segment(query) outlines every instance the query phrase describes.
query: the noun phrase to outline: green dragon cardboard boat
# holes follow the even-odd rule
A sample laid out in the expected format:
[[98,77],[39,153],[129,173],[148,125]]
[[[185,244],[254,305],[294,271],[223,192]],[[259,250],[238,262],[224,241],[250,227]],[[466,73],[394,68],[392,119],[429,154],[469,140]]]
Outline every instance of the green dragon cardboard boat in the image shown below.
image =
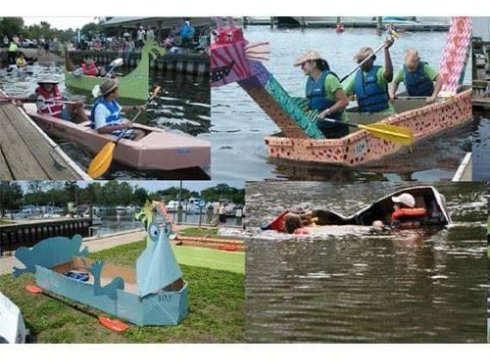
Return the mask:
[[[119,85],[119,98],[135,100],[143,102],[147,100],[149,92],[149,68],[150,54],[154,60],[159,56],[165,55],[165,49],[161,47],[153,40],[147,40],[141,52],[141,58],[136,68],[127,75],[117,78]],[[84,75],[78,76],[74,75],[75,66],[69,57],[68,51],[65,51],[65,83],[67,87],[91,92],[96,85],[100,85],[105,77],[88,76]]]

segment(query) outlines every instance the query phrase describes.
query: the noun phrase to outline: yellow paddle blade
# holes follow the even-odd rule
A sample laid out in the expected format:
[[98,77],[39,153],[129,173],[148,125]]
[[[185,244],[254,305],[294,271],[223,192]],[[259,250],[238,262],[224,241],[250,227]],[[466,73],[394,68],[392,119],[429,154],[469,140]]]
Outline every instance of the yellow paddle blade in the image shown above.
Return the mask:
[[92,161],[89,166],[88,171],[88,175],[94,179],[95,179],[101,176],[107,171],[111,164],[114,150],[116,145],[114,142],[109,142],[102,148]]
[[365,125],[359,124],[358,127],[367,131],[373,135],[383,139],[398,143],[405,145],[408,145],[414,142],[412,131],[407,128],[388,124],[382,123],[375,123],[373,124]]

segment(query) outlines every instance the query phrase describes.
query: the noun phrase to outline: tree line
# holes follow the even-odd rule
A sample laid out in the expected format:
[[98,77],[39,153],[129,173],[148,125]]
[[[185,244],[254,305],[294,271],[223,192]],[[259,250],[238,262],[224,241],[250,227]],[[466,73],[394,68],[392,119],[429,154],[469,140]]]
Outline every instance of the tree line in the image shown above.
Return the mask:
[[[85,187],[81,187],[74,181],[59,182],[31,181],[24,188],[17,182],[0,182],[0,214],[3,218],[7,210],[17,210],[22,206],[27,205],[64,207],[70,202],[77,204],[91,204],[97,206],[126,206],[131,205],[142,206],[148,200],[169,201],[178,199],[179,193],[179,187],[173,187],[153,192],[137,185],[132,185],[128,182],[112,180],[105,183],[96,182],[90,183]],[[185,200],[191,198],[201,198],[208,202],[228,201],[238,204],[244,204],[245,190],[232,187],[226,184],[220,184],[197,192],[184,188],[180,189],[180,199]]]

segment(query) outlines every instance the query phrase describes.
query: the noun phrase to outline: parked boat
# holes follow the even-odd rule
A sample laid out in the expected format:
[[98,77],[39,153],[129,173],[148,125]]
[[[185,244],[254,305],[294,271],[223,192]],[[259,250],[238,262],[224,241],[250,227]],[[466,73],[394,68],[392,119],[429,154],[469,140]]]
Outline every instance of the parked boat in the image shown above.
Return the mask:
[[[146,131],[146,136],[137,142],[127,139],[121,139],[114,151],[114,159],[120,163],[139,170],[174,170],[198,167],[208,172],[210,164],[210,146],[209,142],[187,135],[172,133],[161,129],[133,123],[133,127]],[[27,113],[46,133],[78,144],[95,154],[108,142],[116,140],[114,136],[105,134],[99,134],[90,127],[90,123],[86,122],[78,124],[67,121],[61,121],[57,118],[44,114],[38,114],[35,104],[25,104],[25,109]]]
[[11,344],[18,343],[25,343],[26,341],[27,332],[23,318],[19,309],[10,299],[0,292],[0,344],[5,343]]
[[[149,68],[150,54],[154,59],[158,56],[163,56],[165,53],[165,49],[159,46],[157,42],[153,40],[147,40],[141,52],[141,59],[137,67],[127,75],[117,78],[119,86],[119,96],[124,99],[132,99],[140,101],[146,101],[149,93]],[[73,74],[75,67],[69,57],[68,51],[65,51],[65,83],[67,87],[88,91],[91,91],[96,85],[100,85],[105,77],[85,76],[86,75],[77,76]]]
[[[368,165],[402,149],[404,145],[377,137],[368,131],[356,129],[348,135],[338,139],[326,139],[317,126],[317,114],[304,112],[304,101],[291,97],[264,65],[257,56],[259,44],[251,44],[245,39],[241,28],[230,25],[216,29],[215,43],[211,47],[211,78],[213,87],[223,86],[236,81],[280,128],[283,134],[276,136],[267,136],[265,140],[270,158],[339,165],[349,167]],[[377,121],[406,128],[413,134],[414,143],[450,128],[464,124],[472,120],[471,89],[460,85],[463,79],[471,44],[471,19],[467,17],[456,17],[452,20],[440,68],[439,75],[445,79],[442,94],[448,95],[433,104],[428,105],[422,100],[398,100],[395,106],[397,114],[384,118],[377,115],[368,116],[357,114],[353,108],[349,114],[352,123],[366,125]],[[261,49],[260,53],[265,54],[265,50]]]
[[[136,261],[135,270],[125,267],[107,264],[102,261],[95,261],[85,258],[88,254],[87,248],[82,249],[82,237],[76,234],[72,239],[62,237],[50,238],[38,243],[31,249],[24,247],[17,249],[15,256],[24,264],[26,268],[14,268],[14,275],[18,276],[27,272],[35,273],[36,284],[46,291],[95,308],[140,326],[151,325],[176,325],[186,317],[188,310],[188,288],[169,242],[172,229],[165,215],[163,229],[159,226],[153,213],[154,207],[149,205],[137,216],[143,223],[148,234],[145,249]],[[74,277],[70,274],[83,274],[84,278],[78,276]],[[163,212],[160,207],[156,207],[157,211]]]
[[[427,214],[423,216],[421,222],[422,226],[436,226],[443,227],[451,225],[452,221],[443,195],[438,192],[433,186],[416,186],[397,191],[378,200],[354,214],[347,217],[334,211],[319,209],[311,211],[311,218],[316,218],[314,223],[318,226],[345,225],[349,225],[372,226],[374,221],[379,220],[385,223],[391,223],[391,215],[393,212],[393,204],[392,197],[399,196],[403,193],[409,193],[415,198],[415,208],[422,208],[427,210]],[[286,210],[267,224],[262,226],[262,230],[274,230],[284,232],[284,218],[293,211]]]

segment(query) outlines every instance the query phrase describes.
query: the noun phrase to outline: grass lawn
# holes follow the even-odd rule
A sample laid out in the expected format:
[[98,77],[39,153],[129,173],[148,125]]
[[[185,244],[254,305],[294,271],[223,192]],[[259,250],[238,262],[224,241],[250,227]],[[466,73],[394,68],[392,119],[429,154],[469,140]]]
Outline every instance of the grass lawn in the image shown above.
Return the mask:
[[[243,271],[225,271],[186,265],[195,263],[206,254],[190,254],[182,252],[184,247],[175,247],[176,254],[189,287],[189,313],[182,323],[176,326],[162,327],[140,327],[133,325],[125,332],[120,334],[108,330],[91,317],[60,302],[41,295],[30,294],[25,289],[26,284],[35,284],[34,275],[24,275],[17,279],[10,275],[0,276],[0,291],[10,298],[20,308],[27,326],[30,330],[34,342],[43,343],[143,343],[220,342],[244,342],[244,278]],[[114,264],[133,266],[144,247],[144,242],[138,242],[90,254],[91,259],[102,259]],[[244,269],[244,253],[226,253],[239,259],[240,254],[242,258],[241,265]],[[225,258],[224,264],[230,262],[233,258]]]
[[190,236],[201,237],[208,236],[217,237],[218,228],[207,228],[189,227],[191,228],[186,228],[178,231],[178,234],[184,236]]

